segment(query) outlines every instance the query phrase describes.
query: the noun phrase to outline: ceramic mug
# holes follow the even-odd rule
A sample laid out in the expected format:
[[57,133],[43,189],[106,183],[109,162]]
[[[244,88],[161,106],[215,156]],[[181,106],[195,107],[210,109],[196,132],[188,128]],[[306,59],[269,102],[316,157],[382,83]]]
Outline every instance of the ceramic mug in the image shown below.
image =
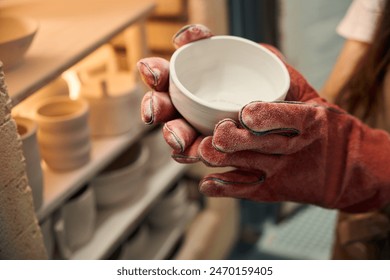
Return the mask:
[[78,249],[87,243],[92,237],[95,230],[97,213],[96,208],[94,191],[92,187],[87,185],[83,187],[75,194],[60,208],[58,217],[57,217],[54,228],[56,238],[59,250],[63,258],[67,259],[71,257],[72,252]]
[[90,108],[89,122],[92,136],[110,136],[122,134],[130,131],[135,126],[140,123],[139,119],[140,88],[138,84],[130,74],[126,72],[115,72],[107,74],[100,75],[83,82],[81,86],[80,97],[88,101]]
[[149,150],[148,146],[140,142],[139,142],[132,145],[120,155],[99,174],[95,178],[91,180],[90,185],[94,188],[96,197],[96,202],[99,207],[109,207],[117,205],[127,201],[136,195],[135,194],[142,190],[145,178],[144,176],[147,170],[146,168],[149,157]]
[[36,112],[35,118],[39,125],[38,134],[38,138],[41,154],[48,167],[56,171],[67,171],[76,169],[86,164],[90,159],[91,144],[90,137],[90,132],[88,124],[88,114],[89,110],[88,103],[83,100],[73,100],[68,97],[60,96],[54,96],[46,99],[38,105]]
[[37,137],[37,133],[38,127],[35,121],[31,119],[19,116],[15,116],[14,119],[17,125],[17,129],[20,136],[22,142],[22,146],[23,154],[25,158],[26,166],[26,172],[30,187],[31,187],[34,203],[35,210],[37,210],[41,207],[43,200],[43,174],[41,166],[41,156],[39,151],[39,147]]

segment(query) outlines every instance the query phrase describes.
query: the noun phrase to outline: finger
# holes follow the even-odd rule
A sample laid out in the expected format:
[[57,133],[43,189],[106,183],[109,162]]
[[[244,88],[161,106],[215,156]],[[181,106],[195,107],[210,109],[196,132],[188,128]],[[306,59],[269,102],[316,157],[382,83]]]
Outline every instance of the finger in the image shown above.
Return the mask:
[[172,104],[170,98],[168,94],[163,92],[149,91],[144,96],[141,102],[141,117],[144,123],[149,124],[156,124],[165,122],[173,119],[178,116],[178,113]]
[[169,62],[163,58],[155,57],[146,58],[142,59],[137,62],[137,67],[141,77],[145,84],[154,90],[162,92],[167,92],[169,85]]
[[163,134],[166,141],[172,148],[175,152],[179,153],[183,153],[189,146],[191,146],[197,137],[197,133],[195,129],[183,119],[176,119],[166,123],[163,128]]
[[175,48],[178,48],[188,43],[207,38],[213,36],[213,35],[209,29],[205,26],[200,24],[194,24],[190,25],[187,25],[180,29],[173,37],[172,41]]
[[289,154],[294,153],[302,149],[302,146],[299,138],[295,137],[288,137],[278,134],[272,134],[257,135],[248,130],[243,128],[235,121],[231,119],[224,119],[217,124],[215,128],[212,140],[212,144],[216,150],[225,153],[232,153],[246,150],[260,152],[266,154]]
[[216,173],[205,176],[201,181],[199,185],[200,192],[208,196],[215,197],[229,197],[245,199],[251,198],[254,199],[254,194],[257,188],[260,188],[265,179],[265,175],[260,172],[254,172],[239,170],[236,170],[223,173]]
[[330,202],[324,202],[324,194],[320,192],[315,188],[303,188],[298,186],[290,187],[289,189],[289,178],[281,179],[281,176],[268,176],[264,173],[260,171],[252,172],[254,171],[237,170],[224,173],[216,173],[205,176],[201,181],[199,186],[200,192],[208,196],[217,197],[228,197],[245,199],[249,199],[254,201],[271,202],[290,201],[294,202],[307,203],[326,206]]
[[177,152],[173,151],[172,156],[172,158],[176,161],[180,163],[195,163],[200,161],[199,153],[198,152],[198,148],[203,139],[204,136],[199,136],[192,144],[191,146],[187,147],[187,149],[183,152]]
[[206,165],[212,167],[232,167],[245,170],[252,170],[255,168],[264,172],[268,176],[272,176],[284,169],[291,160],[293,156],[287,155],[279,155],[265,154],[253,151],[248,151],[248,150],[231,153],[224,153],[215,149],[212,144],[212,137],[210,136],[203,139],[198,148],[198,153],[201,161]]

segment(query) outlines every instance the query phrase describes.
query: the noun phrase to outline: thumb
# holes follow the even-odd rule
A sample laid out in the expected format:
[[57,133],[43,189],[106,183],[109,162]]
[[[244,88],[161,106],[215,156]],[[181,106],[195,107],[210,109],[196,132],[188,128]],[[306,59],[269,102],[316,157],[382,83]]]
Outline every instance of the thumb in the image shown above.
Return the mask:
[[205,26],[200,24],[190,24],[192,25],[187,25],[183,27],[173,36],[172,40],[173,44],[176,49],[188,43],[207,38],[213,36],[213,35],[209,29]]

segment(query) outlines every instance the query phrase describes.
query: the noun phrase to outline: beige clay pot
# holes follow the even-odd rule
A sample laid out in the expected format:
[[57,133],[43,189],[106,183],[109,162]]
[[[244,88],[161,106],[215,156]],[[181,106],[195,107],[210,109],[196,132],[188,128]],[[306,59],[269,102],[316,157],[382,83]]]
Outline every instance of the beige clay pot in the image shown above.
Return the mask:
[[122,134],[130,131],[139,121],[139,116],[140,90],[139,85],[135,82],[133,77],[128,73],[116,72],[92,78],[82,84],[80,93],[80,97],[88,101],[90,108],[90,114],[89,121],[91,129],[91,135],[98,137],[110,136]]
[[54,96],[46,99],[38,106],[35,117],[39,125],[38,136],[39,143],[42,156],[48,166],[55,171],[67,171],[76,169],[87,163],[90,159],[91,144],[90,137],[90,133],[88,123],[88,116],[89,108],[87,102],[80,100],[71,100],[70,98],[61,96]]

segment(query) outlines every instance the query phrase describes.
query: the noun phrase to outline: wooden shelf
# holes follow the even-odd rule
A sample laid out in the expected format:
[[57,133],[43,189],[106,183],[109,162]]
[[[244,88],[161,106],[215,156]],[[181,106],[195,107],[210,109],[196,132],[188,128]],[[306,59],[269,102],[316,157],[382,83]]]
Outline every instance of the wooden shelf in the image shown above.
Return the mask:
[[141,123],[133,127],[131,131],[123,135],[92,140],[92,150],[90,162],[84,166],[73,171],[60,173],[51,171],[43,162],[42,164],[44,175],[44,197],[42,207],[38,210],[37,215],[38,219],[42,220],[49,215],[82,186],[87,183],[92,178],[127,147],[132,143],[136,142],[148,129],[148,127]]
[[16,105],[69,68],[131,25],[142,21],[151,14],[155,6],[154,1],[150,0],[113,0],[109,1],[79,0],[4,0],[0,3],[1,15],[14,15],[31,17],[39,21],[39,29],[30,48],[27,53],[23,64],[16,68],[5,72],[5,79],[13,104]]
[[178,164],[172,160],[167,163],[157,172],[145,177],[146,182],[143,191],[126,204],[120,207],[105,210],[98,213],[98,219],[97,228],[91,241],[72,255],[71,259],[102,259],[107,258],[137,225],[144,217],[158,199],[163,195],[164,191],[168,189],[186,169],[187,165]]

